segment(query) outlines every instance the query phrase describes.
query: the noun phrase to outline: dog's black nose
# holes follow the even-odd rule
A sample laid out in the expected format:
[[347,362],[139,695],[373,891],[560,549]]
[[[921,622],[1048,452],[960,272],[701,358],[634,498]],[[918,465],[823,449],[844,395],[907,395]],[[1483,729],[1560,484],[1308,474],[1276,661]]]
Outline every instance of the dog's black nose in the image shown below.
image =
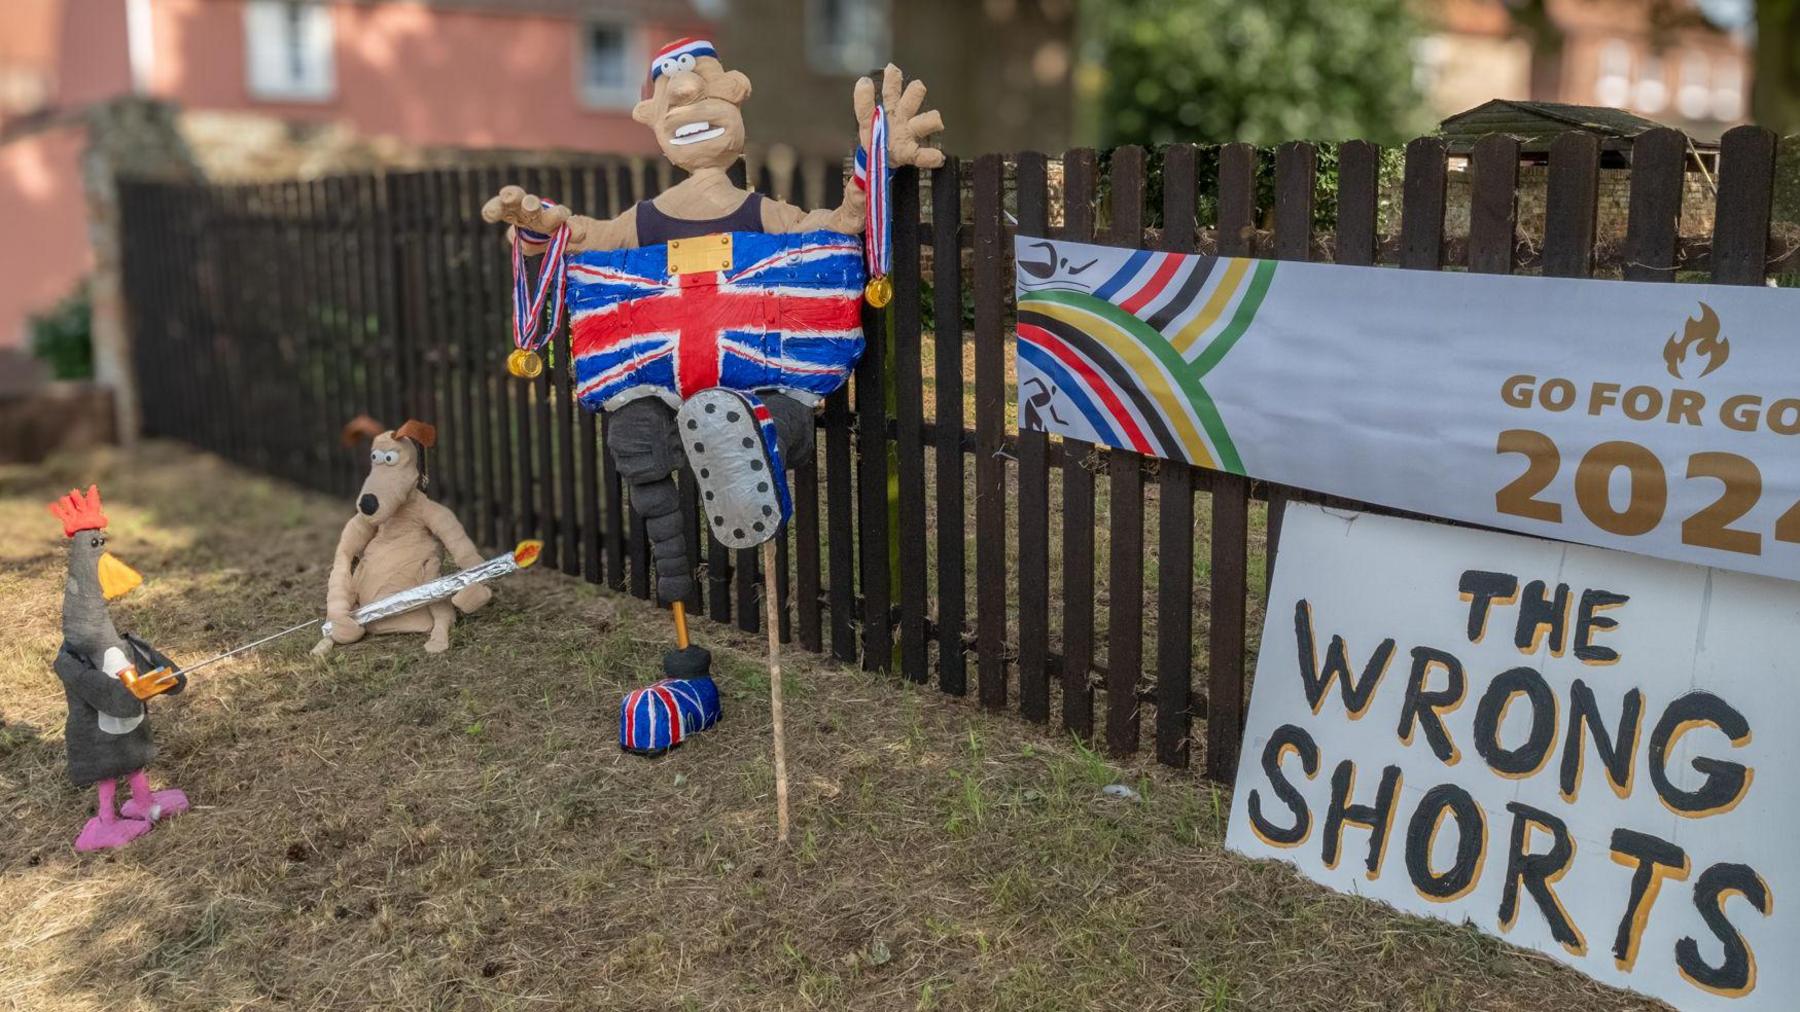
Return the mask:
[[376,496],[372,494],[363,494],[358,501],[359,508],[363,514],[373,516],[379,508],[379,502]]

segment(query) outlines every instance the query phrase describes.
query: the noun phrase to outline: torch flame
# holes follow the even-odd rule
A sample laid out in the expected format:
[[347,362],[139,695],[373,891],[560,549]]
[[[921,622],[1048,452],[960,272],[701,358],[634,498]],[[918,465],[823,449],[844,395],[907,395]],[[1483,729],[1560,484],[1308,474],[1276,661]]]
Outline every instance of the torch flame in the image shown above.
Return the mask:
[[1729,339],[1719,338],[1720,322],[1714,310],[1702,301],[1700,318],[1689,318],[1685,325],[1683,335],[1678,339],[1672,334],[1665,346],[1663,354],[1669,374],[1678,379],[1683,378],[1681,368],[1691,350],[1706,359],[1706,366],[1698,376],[1703,377],[1716,370],[1728,360],[1730,352]]

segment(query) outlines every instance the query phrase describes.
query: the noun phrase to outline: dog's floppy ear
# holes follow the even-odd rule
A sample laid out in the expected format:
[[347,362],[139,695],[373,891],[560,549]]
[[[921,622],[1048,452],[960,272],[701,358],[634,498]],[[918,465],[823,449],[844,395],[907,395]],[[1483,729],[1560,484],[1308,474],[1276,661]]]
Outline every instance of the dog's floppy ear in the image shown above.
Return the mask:
[[410,438],[416,441],[424,448],[431,448],[435,445],[436,431],[434,426],[417,420],[408,420],[395,432],[396,438]]
[[341,443],[346,447],[352,447],[363,441],[369,440],[387,430],[383,425],[366,414],[360,414],[346,423],[341,431]]

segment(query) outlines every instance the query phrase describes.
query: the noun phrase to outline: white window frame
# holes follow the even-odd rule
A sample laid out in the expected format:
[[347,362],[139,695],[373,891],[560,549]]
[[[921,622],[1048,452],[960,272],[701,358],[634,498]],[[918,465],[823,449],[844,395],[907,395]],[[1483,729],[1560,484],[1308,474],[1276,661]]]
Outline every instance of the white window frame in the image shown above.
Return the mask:
[[[247,90],[253,98],[264,101],[321,103],[331,101],[336,94],[335,57],[337,28],[331,4],[312,0],[246,0],[243,9]],[[279,81],[258,73],[257,65],[264,40],[258,38],[259,17],[287,16],[291,7],[311,8],[308,17],[320,19],[315,24],[323,38],[309,40],[317,51],[309,55],[317,64],[313,69],[316,80],[296,80],[285,71]],[[290,40],[284,35],[279,41],[285,45]]]
[[[892,0],[805,0],[805,40],[807,61],[814,71],[835,75],[861,75],[886,62],[891,56],[894,25]],[[835,44],[822,37],[822,19],[823,5],[829,2],[840,2],[862,8],[862,16],[873,24],[867,29],[873,36],[866,46]]]
[[[648,57],[643,44],[640,26],[630,20],[591,15],[576,22],[574,67],[576,78],[574,86],[583,107],[596,110],[629,109],[641,99],[643,82],[648,74]],[[618,89],[596,88],[590,84],[588,73],[589,45],[591,33],[595,28],[610,28],[619,31],[623,38],[625,77]]]

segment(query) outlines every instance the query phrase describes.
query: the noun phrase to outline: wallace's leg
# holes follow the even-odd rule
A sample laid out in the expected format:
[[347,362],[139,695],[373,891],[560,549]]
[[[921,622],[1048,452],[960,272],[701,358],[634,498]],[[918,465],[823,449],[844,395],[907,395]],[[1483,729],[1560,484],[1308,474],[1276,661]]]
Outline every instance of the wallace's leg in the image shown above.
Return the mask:
[[693,589],[693,573],[683,533],[679,491],[673,475],[683,462],[672,409],[658,399],[646,397],[629,403],[612,412],[608,424],[609,448],[621,475],[628,486],[631,504],[642,516],[655,564],[658,599],[666,604],[684,600]]
[[790,470],[813,457],[816,429],[815,410],[784,394],[767,393],[760,396],[773,418],[784,466]]

